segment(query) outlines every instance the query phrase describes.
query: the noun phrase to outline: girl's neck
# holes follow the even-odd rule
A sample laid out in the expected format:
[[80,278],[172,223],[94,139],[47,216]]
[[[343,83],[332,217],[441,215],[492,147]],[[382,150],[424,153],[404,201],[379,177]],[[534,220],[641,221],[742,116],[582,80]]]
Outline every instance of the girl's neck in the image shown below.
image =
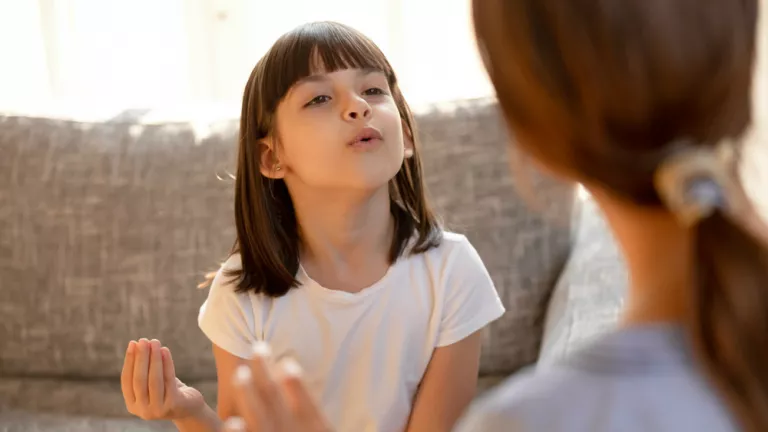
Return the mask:
[[681,227],[668,213],[658,209],[652,209],[629,205],[598,192],[592,195],[600,205],[623,254],[629,271],[630,283],[628,295],[622,321],[623,325],[638,325],[650,323],[667,322],[680,323],[685,321],[691,307],[692,245],[690,231]]
[[291,191],[302,243],[301,260],[303,267],[314,280],[328,288],[350,291],[358,291],[375,282],[385,274],[389,266],[389,252],[394,230],[394,221],[390,209],[390,199],[387,184],[372,193],[359,194],[346,192]]

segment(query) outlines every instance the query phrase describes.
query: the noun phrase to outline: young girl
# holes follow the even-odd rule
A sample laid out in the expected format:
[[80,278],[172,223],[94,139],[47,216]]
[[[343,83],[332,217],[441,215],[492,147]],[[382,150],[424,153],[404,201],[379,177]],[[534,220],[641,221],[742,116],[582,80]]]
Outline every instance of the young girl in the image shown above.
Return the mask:
[[[302,26],[281,37],[255,67],[244,90],[235,192],[235,217],[238,236],[234,251],[215,277],[199,316],[200,327],[213,343],[218,375],[218,415],[205,405],[199,393],[176,380],[169,351],[157,341],[130,342],[123,375],[123,390],[129,411],[145,419],[172,419],[180,430],[219,430],[219,419],[231,416],[236,409],[232,378],[234,371],[255,353],[269,358],[272,366],[286,360],[302,364],[309,396],[317,403],[335,431],[449,430],[474,394],[481,343],[479,331],[505,311],[479,256],[464,236],[442,231],[426,200],[413,120],[388,61],[373,43],[358,32],[340,24],[321,22]],[[283,399],[268,391],[266,405]]]
[[[628,263],[632,282],[621,326],[558,364],[518,375],[477,403],[461,422],[458,431],[610,432],[768,431],[768,231],[751,207],[737,177],[738,142],[750,125],[750,96],[755,53],[757,0],[622,0],[598,1],[524,0],[474,0],[474,27],[502,108],[521,148],[549,170],[585,185],[603,211]],[[323,418],[302,395],[300,384],[294,377],[265,379],[263,374],[240,374],[255,385],[239,387],[241,410],[249,427],[262,427],[265,420],[280,420],[257,430],[321,430],[310,419]],[[251,402],[261,400],[254,392],[272,381],[289,400],[305,402],[261,409]],[[261,362],[254,360],[251,370],[258,371]]]

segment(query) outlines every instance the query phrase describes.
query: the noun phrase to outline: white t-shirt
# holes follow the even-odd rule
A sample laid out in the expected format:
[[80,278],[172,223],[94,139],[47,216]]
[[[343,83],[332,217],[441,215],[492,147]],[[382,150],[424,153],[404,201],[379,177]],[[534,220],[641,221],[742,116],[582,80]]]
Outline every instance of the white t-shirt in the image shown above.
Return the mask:
[[[402,431],[407,424],[415,393],[435,348],[454,344],[503,315],[504,309],[489,275],[475,249],[463,235],[446,232],[441,245],[421,254],[405,255],[392,265],[384,277],[356,294],[324,288],[310,278],[300,268],[297,278],[301,285],[278,299],[259,294],[234,292],[234,284],[220,272],[213,281],[207,300],[200,309],[199,326],[214,344],[238,357],[249,358],[253,341],[260,340],[270,343],[275,359],[290,355],[302,365],[306,382],[337,432],[355,432]],[[240,255],[233,255],[222,268],[240,267]]]

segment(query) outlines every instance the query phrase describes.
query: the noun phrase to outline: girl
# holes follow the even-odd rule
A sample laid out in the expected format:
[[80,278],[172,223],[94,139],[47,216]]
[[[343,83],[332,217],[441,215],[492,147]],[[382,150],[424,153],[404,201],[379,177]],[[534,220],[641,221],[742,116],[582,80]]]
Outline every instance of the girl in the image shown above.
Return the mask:
[[[560,363],[516,376],[477,403],[461,422],[458,431],[609,432],[768,431],[768,231],[752,208],[737,178],[739,142],[749,126],[758,0],[621,0],[599,1],[525,0],[474,0],[474,27],[502,108],[521,148],[552,172],[584,184],[600,206],[624,254],[631,276],[631,285],[621,326]],[[294,377],[265,380],[263,374],[252,374],[253,386],[241,386],[242,415],[253,430],[321,430],[304,419],[321,415],[294,401],[305,401]],[[276,380],[291,403],[259,410],[250,401],[259,400],[253,392]],[[277,419],[266,426],[258,422]],[[251,369],[260,370],[256,360]]]
[[[380,50],[361,33],[340,24],[321,22],[302,26],[281,37],[255,67],[244,90],[235,192],[237,239],[234,251],[215,277],[199,316],[200,327],[213,343],[218,377],[218,415],[205,405],[199,393],[176,380],[169,351],[157,341],[129,342],[123,374],[123,391],[129,411],[145,419],[172,419],[180,430],[219,430],[219,419],[235,414],[236,408],[232,378],[234,371],[255,353],[270,359],[268,365],[302,363],[308,399],[317,401],[330,427],[338,431],[449,430],[472,397],[477,377],[481,341],[479,331],[505,311],[479,256],[464,236],[442,231],[426,200],[412,115],[397,85],[396,75]],[[284,399],[273,391],[267,391],[264,407]]]

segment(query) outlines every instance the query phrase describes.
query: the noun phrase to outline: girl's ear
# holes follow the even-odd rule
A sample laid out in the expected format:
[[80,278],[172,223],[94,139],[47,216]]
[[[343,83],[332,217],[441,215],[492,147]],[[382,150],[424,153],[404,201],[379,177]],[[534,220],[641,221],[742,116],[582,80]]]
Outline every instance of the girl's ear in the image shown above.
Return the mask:
[[260,141],[256,144],[260,146],[260,171],[263,176],[273,179],[279,179],[284,178],[284,171],[279,159],[274,141],[269,138]]
[[404,148],[404,152],[405,158],[409,158],[413,156],[414,152],[414,141],[413,134],[410,128],[409,128],[404,120],[402,120],[403,138]]

